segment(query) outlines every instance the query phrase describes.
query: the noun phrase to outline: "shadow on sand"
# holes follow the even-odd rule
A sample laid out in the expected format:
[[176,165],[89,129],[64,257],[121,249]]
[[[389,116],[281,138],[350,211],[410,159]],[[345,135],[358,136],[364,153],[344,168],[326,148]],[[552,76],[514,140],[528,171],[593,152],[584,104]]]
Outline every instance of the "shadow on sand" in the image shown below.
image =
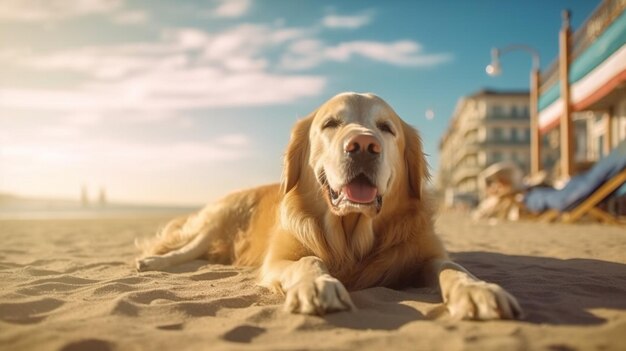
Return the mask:
[[[566,260],[544,257],[516,256],[487,252],[460,252],[451,254],[452,258],[480,278],[500,285],[517,297],[525,312],[524,322],[539,324],[564,325],[596,325],[604,323],[605,319],[591,313],[592,309],[626,309],[626,265],[622,264],[590,259],[570,259]],[[354,301],[361,309],[353,313],[338,313],[325,316],[326,321],[336,326],[354,329],[390,330],[399,328],[405,324],[418,320],[434,319],[446,315],[444,305],[439,305],[425,315],[401,302],[412,301],[441,304],[439,294],[425,289],[409,289],[400,291],[384,288],[371,288],[351,293]]]
[[464,266],[481,279],[500,284],[517,298],[525,312],[525,321],[533,323],[541,323],[561,325],[593,325],[602,323],[606,320],[591,313],[591,309],[626,309],[626,264],[590,259],[560,259],[543,257],[517,256],[486,252],[460,252],[451,254],[453,259]]
[[[590,312],[595,309],[611,309],[626,310],[626,264],[590,259],[562,259],[543,257],[504,255],[497,253],[479,251],[451,253],[452,259],[461,264],[480,279],[499,284],[517,298],[525,312],[524,322],[540,324],[565,325],[596,325],[604,323],[605,319]],[[376,287],[350,293],[359,310],[353,313],[333,313],[322,317],[328,322],[336,326],[354,329],[394,330],[412,321],[434,319],[446,314],[439,295],[431,289],[415,288],[399,291],[381,287]],[[190,278],[194,280],[211,280],[219,277],[235,275],[239,270],[231,266],[221,266],[220,272],[203,273]],[[207,262],[202,260],[197,260],[166,270],[170,273],[195,272],[203,271]],[[402,302],[413,301],[438,305],[425,314]]]

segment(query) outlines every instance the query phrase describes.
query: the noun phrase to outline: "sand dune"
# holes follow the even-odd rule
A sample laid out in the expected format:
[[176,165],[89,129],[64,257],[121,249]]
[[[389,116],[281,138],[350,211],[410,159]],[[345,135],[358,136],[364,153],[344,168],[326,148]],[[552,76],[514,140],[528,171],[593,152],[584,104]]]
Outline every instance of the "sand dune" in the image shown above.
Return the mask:
[[453,322],[447,320],[438,295],[430,289],[411,289],[399,291],[378,287],[351,293],[358,310],[352,313],[339,313],[321,317],[288,314],[282,311],[282,298],[256,285],[254,269],[209,264],[199,260],[162,272],[137,273],[132,264],[136,252],[133,246],[133,238],[151,235],[167,218],[77,220],[0,221],[0,349],[5,350],[225,350],[251,349],[286,350],[298,349],[341,350],[355,349],[504,350],[544,349],[549,350],[626,350],[626,229],[589,225],[568,226],[527,223],[476,224],[459,215],[443,215],[438,222],[438,228],[453,256],[480,277],[499,283],[518,297],[527,314],[523,321]]

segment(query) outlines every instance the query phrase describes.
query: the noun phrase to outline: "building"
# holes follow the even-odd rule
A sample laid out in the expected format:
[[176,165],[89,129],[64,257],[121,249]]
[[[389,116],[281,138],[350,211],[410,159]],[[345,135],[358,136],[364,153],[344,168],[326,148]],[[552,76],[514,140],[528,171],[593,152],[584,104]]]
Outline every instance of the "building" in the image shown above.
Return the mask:
[[89,200],[87,188],[84,184],[81,188],[80,200],[82,208],[83,207],[88,207],[89,205]]
[[559,57],[540,77],[538,127],[541,134],[556,142],[551,143],[552,147],[539,151],[543,160],[548,152],[556,156],[559,167],[550,167],[550,163],[540,165],[548,171],[554,171],[554,178],[566,179],[586,169],[594,162],[608,153],[626,138],[626,0],[604,0],[594,11],[579,29],[572,33],[569,22],[569,12],[564,13],[563,26],[559,34]]
[[107,205],[107,195],[105,187],[100,187],[99,198],[98,197],[99,206],[102,207],[106,207]]
[[444,195],[446,206],[452,206],[458,201],[474,204],[478,201],[480,189],[479,174],[487,167],[500,161],[510,161],[517,164],[524,173],[528,172],[530,165],[530,138],[529,95],[527,91],[506,91],[482,90],[460,99],[452,116],[450,125],[440,141],[439,149],[440,153],[439,168],[436,179],[437,190]]

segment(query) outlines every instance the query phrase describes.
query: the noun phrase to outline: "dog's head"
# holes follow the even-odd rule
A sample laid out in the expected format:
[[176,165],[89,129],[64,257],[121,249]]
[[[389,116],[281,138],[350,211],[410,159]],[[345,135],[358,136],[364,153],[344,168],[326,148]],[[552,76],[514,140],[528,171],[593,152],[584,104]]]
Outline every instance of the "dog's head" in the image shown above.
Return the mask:
[[330,210],[336,215],[341,216],[356,212],[372,217],[379,213],[386,202],[420,198],[422,183],[427,176],[427,169],[421,145],[421,141],[416,131],[405,123],[386,102],[372,94],[343,93],[331,98],[308,117],[298,122],[293,131],[285,159],[285,166],[283,178],[283,191],[288,192],[297,187],[309,187],[316,186],[321,192]]

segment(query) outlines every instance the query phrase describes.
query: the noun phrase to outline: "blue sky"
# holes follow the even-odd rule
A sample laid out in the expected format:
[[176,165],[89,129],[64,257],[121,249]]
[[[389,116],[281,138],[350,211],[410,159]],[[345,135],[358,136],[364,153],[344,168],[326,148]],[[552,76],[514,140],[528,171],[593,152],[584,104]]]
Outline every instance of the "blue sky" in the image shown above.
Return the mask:
[[[437,166],[437,146],[458,98],[482,88],[527,89],[531,60],[525,52],[511,53],[502,58],[503,74],[493,79],[483,72],[490,59],[490,48],[524,42],[540,51],[543,68],[556,59],[562,8],[573,10],[572,25],[577,28],[599,3],[595,1],[318,1],[241,0],[216,1],[115,0],[1,0],[0,5],[0,192],[47,197],[77,197],[83,183],[93,193],[105,186],[112,201],[170,204],[201,204],[240,188],[277,181],[281,172],[281,158],[292,124],[330,97],[342,91],[373,92],[387,100],[404,119],[421,131],[433,173]],[[426,118],[426,110],[434,111],[434,119]]]

